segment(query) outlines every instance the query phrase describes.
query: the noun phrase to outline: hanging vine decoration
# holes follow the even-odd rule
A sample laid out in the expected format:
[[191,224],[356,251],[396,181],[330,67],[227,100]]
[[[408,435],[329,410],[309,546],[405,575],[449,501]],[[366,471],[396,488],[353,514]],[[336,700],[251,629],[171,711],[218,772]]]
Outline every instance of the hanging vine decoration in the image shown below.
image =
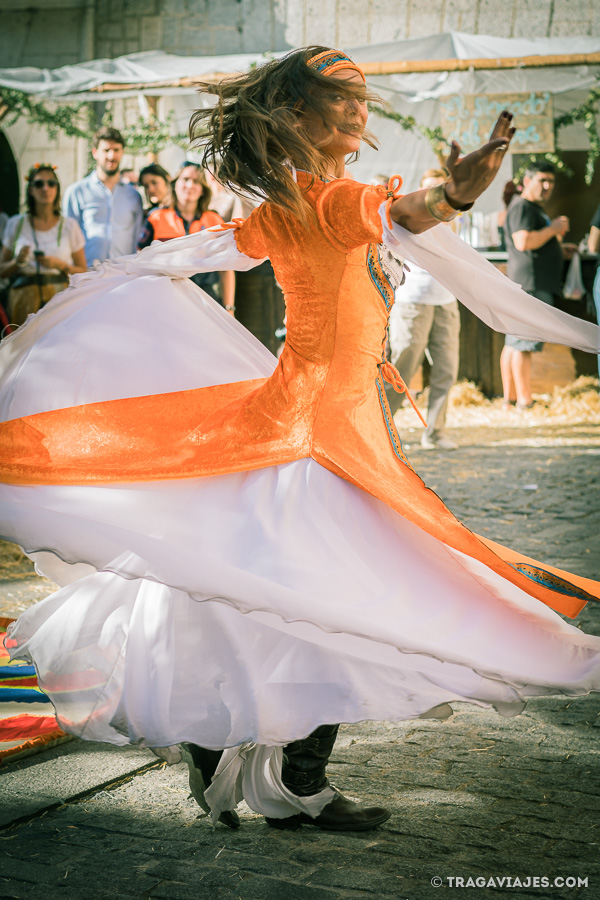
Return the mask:
[[[92,106],[86,102],[60,105],[52,101],[35,101],[29,94],[0,86],[0,121],[4,127],[10,126],[23,117],[33,124],[44,128],[51,140],[55,140],[60,133],[90,141],[98,126]],[[172,111],[162,120],[157,117],[144,118],[140,116],[137,121],[121,130],[125,139],[128,152],[135,156],[143,155],[148,152],[157,153],[174,144],[185,149],[189,146],[189,136],[185,133],[175,132],[175,115]],[[112,118],[109,113],[103,120],[103,124],[112,124]]]
[[45,129],[50,139],[54,140],[61,132],[72,137],[89,138],[89,127],[88,103],[74,103],[67,105],[61,105],[52,101],[35,101],[30,94],[0,86],[0,121],[4,127],[12,125],[20,118],[24,116],[28,121]]
[[[555,148],[558,144],[559,134],[560,129],[581,121],[585,128],[589,143],[585,172],[585,184],[590,185],[593,179],[597,162],[600,157],[600,135],[598,129],[596,117],[599,113],[600,95],[600,88],[592,88],[584,101],[578,106],[554,118],[554,126]],[[558,171],[562,172],[568,177],[572,177],[573,171],[565,162],[559,149],[554,151],[556,152],[530,156],[524,161],[512,179],[516,182],[521,179],[527,167],[533,162],[544,160],[552,163]]]
[[591,89],[586,99],[577,107],[557,117],[554,122],[556,138],[560,128],[570,125],[576,122],[582,122],[586,130],[589,142],[589,147],[586,165],[585,182],[589,185],[593,179],[596,162],[600,156],[600,137],[597,126],[596,117],[599,113],[600,95],[600,87]]
[[[585,173],[585,184],[590,185],[593,179],[597,162],[600,158],[600,134],[597,123],[597,116],[600,112],[600,88],[592,88],[584,101],[578,106],[554,118],[555,147],[558,147],[559,130],[579,121],[584,125],[589,143]],[[404,130],[418,132],[426,138],[432,150],[441,163],[449,151],[449,144],[438,127],[431,129],[418,124],[414,117],[404,115],[370,104],[369,109],[376,114],[396,121]],[[574,173],[564,160],[560,149],[542,154],[533,154],[527,157],[513,177],[516,183],[521,180],[526,168],[533,162],[544,160],[553,164],[556,169],[568,177],[572,177]]]
[[[164,119],[152,116],[146,117],[140,115],[134,123],[119,129],[124,137],[128,155],[141,156],[148,153],[157,154],[163,150],[174,145],[186,150],[189,146],[189,137],[188,133],[175,132],[175,114],[172,109]],[[104,116],[102,124],[113,124],[111,113]]]
[[515,172],[512,179],[515,184],[521,184],[526,171],[530,165],[543,161],[551,163],[557,172],[561,172],[565,177],[569,178],[573,177],[574,173],[570,166],[564,160],[560,151],[549,151],[543,154],[533,154],[526,157]]
[[[24,115],[31,123],[44,128],[53,141],[61,132],[69,136],[90,140],[95,128],[92,109],[89,103],[74,103],[63,105],[51,101],[33,100],[32,95],[0,86],[0,121],[5,127],[13,124]],[[185,149],[190,145],[188,135],[180,132],[173,133],[175,128],[174,114],[172,110],[163,121],[156,117],[145,118],[140,116],[135,123],[123,129],[128,151],[134,155],[159,152],[174,144]],[[577,107],[554,118],[555,147],[560,129],[580,121],[585,127],[589,143],[584,182],[589,185],[593,178],[597,163],[600,158],[600,136],[596,118],[600,110],[600,87],[591,89],[586,99]],[[442,164],[449,151],[450,146],[439,127],[431,128],[419,124],[414,117],[389,110],[374,104],[369,104],[369,110],[375,114],[395,121],[404,130],[421,134],[428,142],[433,152]],[[514,181],[519,179],[530,162],[542,159],[549,161],[560,171],[569,177],[574,174],[564,161],[559,149],[552,152],[528,157],[515,175]]]
[[379,116],[393,120],[401,126],[403,130],[421,134],[428,142],[432,150],[442,165],[450,150],[450,144],[444,136],[440,127],[432,128],[419,124],[413,116],[409,116],[387,109],[376,104],[368,103],[368,110]]
[[587,185],[591,184],[594,174],[596,162],[600,157],[600,135],[598,128],[596,116],[594,112],[588,112],[585,117],[584,122],[590,146],[586,163],[585,181]]

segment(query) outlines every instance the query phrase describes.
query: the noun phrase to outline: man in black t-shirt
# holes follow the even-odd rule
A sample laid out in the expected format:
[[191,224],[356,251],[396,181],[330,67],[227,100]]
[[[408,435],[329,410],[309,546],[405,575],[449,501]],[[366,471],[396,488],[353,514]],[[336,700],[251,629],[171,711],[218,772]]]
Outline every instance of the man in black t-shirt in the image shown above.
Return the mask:
[[[554,169],[551,164],[542,162],[530,166],[525,173],[522,193],[514,197],[507,210],[505,229],[508,256],[507,273],[510,278],[522,286],[524,290],[550,305],[554,305],[554,295],[560,293],[563,262],[562,238],[569,229],[568,217],[561,216],[551,221],[542,208],[553,192],[555,181]],[[501,358],[501,370],[504,392],[504,405],[508,406],[515,400],[518,409],[525,409],[533,405],[531,393],[531,353],[542,349],[543,343],[507,335]]]

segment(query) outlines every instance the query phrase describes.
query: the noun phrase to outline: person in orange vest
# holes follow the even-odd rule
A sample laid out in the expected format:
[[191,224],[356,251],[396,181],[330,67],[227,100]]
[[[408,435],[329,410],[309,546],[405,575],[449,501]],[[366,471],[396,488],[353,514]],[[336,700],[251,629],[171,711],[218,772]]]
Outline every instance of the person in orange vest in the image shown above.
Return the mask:
[[153,162],[142,168],[139,174],[139,184],[143,188],[146,198],[148,204],[144,211],[145,217],[147,217],[150,211],[159,207],[167,206],[171,203],[172,193],[172,179],[168,171],[157,163]]
[[[223,224],[224,220],[220,215],[209,208],[212,194],[202,167],[197,163],[185,161],[181,166],[173,185],[172,199],[169,205],[156,208],[150,211],[142,233],[138,242],[138,250],[148,246],[155,240],[165,241],[188,234],[192,234],[213,226]],[[234,316],[235,276],[234,271],[220,272],[198,273],[190,279],[223,306],[230,314]]]

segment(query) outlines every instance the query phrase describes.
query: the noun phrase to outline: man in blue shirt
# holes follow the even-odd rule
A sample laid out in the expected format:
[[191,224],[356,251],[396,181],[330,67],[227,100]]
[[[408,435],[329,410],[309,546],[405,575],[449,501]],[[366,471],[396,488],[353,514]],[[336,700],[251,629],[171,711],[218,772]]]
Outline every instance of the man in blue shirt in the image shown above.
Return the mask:
[[134,187],[120,180],[119,170],[124,151],[124,139],[119,131],[111,127],[103,127],[94,135],[92,151],[96,166],[95,170],[85,178],[71,185],[65,192],[63,204],[63,214],[77,220],[85,237],[85,253],[88,267],[96,260],[101,261],[135,253],[143,218],[142,199]]

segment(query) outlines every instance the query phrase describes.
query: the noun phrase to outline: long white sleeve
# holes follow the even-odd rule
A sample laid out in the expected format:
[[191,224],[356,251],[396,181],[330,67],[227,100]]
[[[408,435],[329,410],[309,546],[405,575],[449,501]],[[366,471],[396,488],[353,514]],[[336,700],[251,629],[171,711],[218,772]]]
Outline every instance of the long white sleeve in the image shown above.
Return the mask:
[[[247,271],[261,264],[265,260],[250,258],[237,249],[233,228],[222,230],[210,229],[166,241],[161,243],[157,242],[136,254],[104,262],[92,274],[100,273],[110,275],[121,273],[127,275],[163,275],[174,278],[191,276],[197,273],[219,271]],[[77,286],[90,277],[90,273],[72,277],[72,283]]]
[[[0,352],[0,421],[81,403],[192,389],[220,383],[269,377],[277,362],[267,349],[223,308],[186,277],[200,271],[251,269],[261,263],[237,251],[233,230],[214,232],[206,231],[157,244],[137,254],[103,262],[95,270],[71,277],[71,287],[58,293],[38,313],[29,317],[26,323],[2,341]],[[48,388],[44,393],[37,388],[41,378]]]
[[383,241],[392,251],[429,272],[433,277],[453,293],[455,297],[492,329],[530,340],[540,340],[561,344],[594,353],[600,353],[600,329],[597,325],[578,319],[531,296],[503,274],[475,250],[460,239],[448,228],[437,226],[421,234],[413,234],[395,223],[390,228],[382,205]]

